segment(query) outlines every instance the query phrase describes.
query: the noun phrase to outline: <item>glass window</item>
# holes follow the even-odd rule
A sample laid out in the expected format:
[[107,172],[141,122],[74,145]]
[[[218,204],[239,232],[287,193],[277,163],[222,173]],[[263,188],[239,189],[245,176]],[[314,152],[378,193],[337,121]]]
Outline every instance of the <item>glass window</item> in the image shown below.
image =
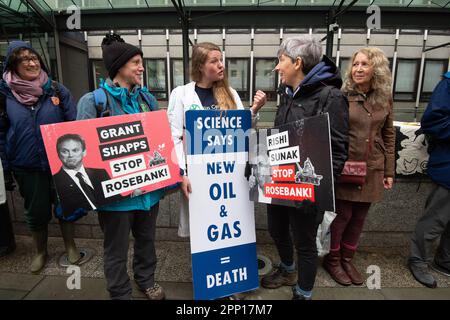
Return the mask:
[[58,81],[59,77],[58,78],[58,73],[57,60],[55,59],[51,59],[50,64],[50,70],[51,76],[53,80]]
[[340,58],[339,63],[339,67],[341,72],[341,76],[344,81],[346,75],[347,69],[349,65],[350,61],[351,58]]
[[266,93],[268,101],[277,101],[277,96],[276,92],[278,83],[277,80],[277,74],[273,70],[277,63],[277,59],[255,59],[255,78],[254,93],[258,90],[262,90]]
[[184,85],[184,75],[183,60],[181,59],[172,59],[171,62],[171,75],[172,73],[171,81],[171,85],[172,89],[176,88],[176,87]]
[[249,86],[249,59],[226,58],[226,62],[227,66],[226,67],[229,83],[230,86],[237,91],[242,101],[249,100],[249,94],[248,90]]
[[418,76],[419,60],[406,60],[398,59],[395,83],[394,100],[400,100],[413,101],[415,98],[415,94]]
[[442,78],[443,73],[445,73],[447,66],[447,60],[426,60],[424,70],[423,85],[421,97],[422,100],[429,100],[433,91],[435,87]]
[[0,70],[3,70],[4,66],[4,62],[6,58],[6,57],[0,54]]
[[92,60],[93,80],[94,88],[97,89],[100,83],[101,78],[102,79],[106,79],[108,77],[108,73],[102,60]]
[[150,92],[159,100],[167,100],[166,70],[166,60],[162,59],[146,59],[146,80],[147,86]]
[[250,34],[251,30],[249,29],[239,29],[233,28],[235,29],[227,29],[226,32],[228,34]]

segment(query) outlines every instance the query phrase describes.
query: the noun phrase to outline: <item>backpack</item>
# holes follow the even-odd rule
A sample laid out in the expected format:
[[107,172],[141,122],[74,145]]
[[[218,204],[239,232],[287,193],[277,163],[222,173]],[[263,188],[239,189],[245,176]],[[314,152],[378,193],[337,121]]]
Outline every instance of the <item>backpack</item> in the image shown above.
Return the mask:
[[[94,96],[94,100],[97,113],[97,118],[102,117],[106,117],[111,115],[110,108],[109,110],[108,105],[111,105],[109,95],[107,95],[104,88],[99,88],[93,91]],[[149,107],[151,111],[157,111],[157,106],[154,102],[155,98],[150,95],[150,93],[140,91],[141,96]]]

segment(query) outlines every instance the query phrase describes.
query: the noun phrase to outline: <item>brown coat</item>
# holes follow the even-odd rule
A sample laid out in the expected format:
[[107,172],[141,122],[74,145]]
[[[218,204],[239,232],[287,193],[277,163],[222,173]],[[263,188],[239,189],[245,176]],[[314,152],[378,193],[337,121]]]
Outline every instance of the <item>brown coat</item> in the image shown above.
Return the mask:
[[374,202],[381,201],[383,193],[383,177],[394,177],[395,155],[395,129],[393,125],[393,114],[392,103],[386,108],[372,106],[362,94],[348,94],[350,120],[349,141],[349,151],[348,160],[361,161],[367,160],[367,165],[368,169],[366,178],[366,182],[362,187],[349,184],[336,184],[336,199],[360,202]]

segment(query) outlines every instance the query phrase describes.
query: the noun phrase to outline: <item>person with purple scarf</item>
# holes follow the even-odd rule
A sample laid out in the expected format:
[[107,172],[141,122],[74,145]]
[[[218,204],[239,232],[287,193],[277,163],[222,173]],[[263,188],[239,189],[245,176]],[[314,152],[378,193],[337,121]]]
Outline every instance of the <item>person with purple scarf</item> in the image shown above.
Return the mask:
[[[11,181],[13,175],[17,182],[20,194],[24,198],[25,220],[32,235],[34,247],[36,254],[31,261],[31,273],[39,273],[46,264],[48,255],[47,250],[48,224],[52,217],[52,205],[57,210],[57,197],[52,181],[52,177],[40,129],[41,125],[76,120],[76,104],[69,90],[62,85],[50,79],[44,62],[38,53],[27,43],[23,41],[12,41],[8,47],[2,78],[0,82],[0,93],[6,103],[0,119],[0,154],[5,174],[5,181]],[[73,223],[66,221],[60,220],[61,227],[70,263],[76,263],[81,257],[75,246],[73,238]]]

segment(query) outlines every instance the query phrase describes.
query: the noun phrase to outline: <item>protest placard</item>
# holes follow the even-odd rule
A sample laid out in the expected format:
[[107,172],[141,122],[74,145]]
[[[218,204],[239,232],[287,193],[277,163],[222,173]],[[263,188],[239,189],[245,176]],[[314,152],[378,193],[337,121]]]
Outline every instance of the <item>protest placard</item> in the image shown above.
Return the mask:
[[118,116],[46,125],[40,126],[53,177],[62,208],[63,215],[67,216],[79,208],[90,210],[130,197],[136,196],[174,184],[180,181],[179,168],[176,157],[173,152],[173,144],[167,116],[165,111],[153,112]]
[[186,116],[187,148],[187,168],[192,187],[189,204],[193,283],[195,299],[214,299],[258,288],[258,275],[253,201],[248,200],[248,183],[245,177],[245,169],[248,157],[248,133],[251,127],[251,118],[250,111],[204,111],[187,111]]
[[315,117],[307,118],[270,129],[262,129],[252,134],[250,140],[249,162],[251,167],[251,174],[249,178],[250,197],[252,201],[270,204],[275,204],[296,207],[301,201],[310,201],[317,204],[320,211],[334,211],[334,190],[329,121],[328,114],[324,114]]

